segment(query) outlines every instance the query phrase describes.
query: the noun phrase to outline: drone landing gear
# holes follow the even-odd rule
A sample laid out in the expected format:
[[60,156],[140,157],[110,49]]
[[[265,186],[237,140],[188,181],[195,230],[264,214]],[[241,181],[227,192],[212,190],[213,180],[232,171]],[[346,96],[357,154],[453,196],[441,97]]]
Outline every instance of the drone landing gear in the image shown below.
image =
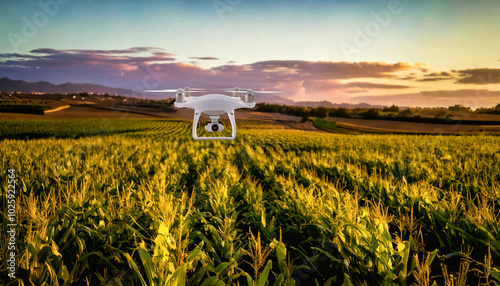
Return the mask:
[[[230,112],[227,112],[231,125],[232,133],[230,137],[199,137],[197,134],[197,130],[199,119],[202,113],[195,110],[192,131],[192,135],[195,140],[232,140],[236,138],[236,124],[234,115],[234,111]],[[209,132],[219,132],[224,130],[224,126],[218,122],[220,115],[210,115],[211,122],[204,127]]]

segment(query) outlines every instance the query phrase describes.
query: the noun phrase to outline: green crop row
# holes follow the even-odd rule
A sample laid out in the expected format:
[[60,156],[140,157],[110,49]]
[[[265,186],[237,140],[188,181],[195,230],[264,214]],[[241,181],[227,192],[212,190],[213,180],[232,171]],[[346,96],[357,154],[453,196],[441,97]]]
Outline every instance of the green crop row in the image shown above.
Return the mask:
[[[239,121],[237,139],[233,141],[192,141],[190,121],[177,120],[87,120],[49,121],[2,121],[0,150],[2,170],[15,169],[17,176],[17,243],[18,279],[13,280],[6,275],[6,244],[0,246],[0,282],[4,285],[411,285],[500,285],[500,138],[486,135],[467,136],[351,135],[292,130],[278,123],[259,121]],[[5,174],[0,179],[0,184],[6,187],[8,178]],[[2,222],[6,230],[7,214],[2,211]],[[2,230],[1,241],[7,241],[6,233]]]

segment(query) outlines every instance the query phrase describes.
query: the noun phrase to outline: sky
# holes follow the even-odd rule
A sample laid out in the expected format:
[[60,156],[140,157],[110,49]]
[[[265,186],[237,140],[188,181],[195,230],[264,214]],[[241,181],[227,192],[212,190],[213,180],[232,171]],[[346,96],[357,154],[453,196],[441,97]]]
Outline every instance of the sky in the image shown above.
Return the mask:
[[353,103],[366,102],[371,104],[417,106],[447,106],[457,104],[474,107],[493,106],[500,102],[500,2],[496,0],[465,1],[459,0],[216,0],[126,1],[62,0],[19,1],[0,0],[0,77],[30,81],[48,81],[54,83],[92,83],[135,90],[135,94],[146,89],[177,88],[187,86],[214,88],[238,87],[259,90],[281,90],[281,96],[297,101],[317,101],[326,100],[336,103]]

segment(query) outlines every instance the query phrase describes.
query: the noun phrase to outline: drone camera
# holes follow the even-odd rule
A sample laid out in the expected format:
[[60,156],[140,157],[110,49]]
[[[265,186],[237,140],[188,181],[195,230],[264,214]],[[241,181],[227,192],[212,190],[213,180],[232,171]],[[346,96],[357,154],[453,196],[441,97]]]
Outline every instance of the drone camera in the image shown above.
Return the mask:
[[219,116],[210,116],[211,122],[206,125],[205,128],[208,132],[220,132],[224,130],[224,125],[223,125],[218,122]]
[[[156,90],[146,90],[146,92],[175,92],[175,99],[174,106],[177,108],[189,108],[194,109],[194,113],[192,129],[192,135],[195,140],[232,140],[236,138],[236,129],[235,110],[242,108],[251,108],[255,107],[255,96],[253,90],[241,90],[237,88],[231,90],[223,89],[227,92],[232,92],[232,97],[222,94],[206,94],[202,96],[198,96],[192,97],[192,93],[201,92],[201,88],[187,88]],[[198,136],[197,132],[200,127],[200,118],[203,114],[208,115],[211,121],[205,124],[205,131],[212,133],[225,131],[225,126],[219,122],[220,116],[227,114],[229,121],[231,136]],[[261,91],[264,93],[277,93],[270,91]]]
[[224,130],[224,125],[221,124],[217,122],[218,123],[209,122],[205,127],[205,129],[209,132],[220,132]]

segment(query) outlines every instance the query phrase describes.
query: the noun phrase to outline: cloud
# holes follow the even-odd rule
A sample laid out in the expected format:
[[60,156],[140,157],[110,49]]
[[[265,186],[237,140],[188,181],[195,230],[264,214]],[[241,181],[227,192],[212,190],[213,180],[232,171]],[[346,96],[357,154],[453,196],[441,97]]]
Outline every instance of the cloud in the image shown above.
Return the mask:
[[411,86],[403,85],[382,84],[366,82],[350,82],[345,85],[348,87],[364,88],[364,89],[368,88],[369,89],[400,89],[411,88]]
[[344,85],[340,80],[325,80],[309,79],[305,79],[302,85],[307,88],[309,89],[324,90],[328,90],[339,89],[345,87],[345,83]]
[[434,77],[432,78],[428,78],[418,79],[415,81],[426,82],[433,82],[435,81],[450,80],[454,78],[444,77]]
[[[109,86],[136,90],[172,88],[188,86],[198,86],[208,88],[234,87],[260,89],[279,90],[284,92],[283,97],[315,100],[350,101],[350,94],[389,90],[396,93],[398,89],[408,89],[410,85],[391,84],[390,80],[397,80],[404,73],[413,76],[423,73],[428,65],[420,63],[349,62],[310,61],[292,60],[274,60],[262,61],[246,64],[226,64],[210,68],[203,68],[197,65],[179,62],[167,50],[155,47],[136,47],[122,50],[95,50],[73,49],[60,50],[47,48],[34,49],[29,54],[0,54],[0,76],[31,81],[47,81],[59,84],[67,82],[100,84]],[[192,57],[193,59],[208,60],[218,60],[213,57]],[[385,79],[387,83],[374,83],[371,79]]]
[[438,81],[449,80],[454,79],[454,75],[450,72],[446,71],[442,71],[440,72],[433,72],[425,74],[423,74],[423,78],[418,78],[418,79],[415,77],[411,79],[414,79],[415,81],[424,82],[434,82]]
[[188,59],[204,60],[210,61],[213,60],[220,60],[219,58],[215,57],[191,57]]
[[153,47],[134,47],[129,49],[117,50],[93,50],[75,49],[59,50],[47,48],[34,49],[28,54],[0,54],[0,66],[3,76],[27,80],[47,80],[55,83],[74,82],[87,82],[120,87],[130,88],[130,81],[144,77],[153,64],[167,63],[175,61],[174,55],[161,48]]
[[[288,60],[271,60],[269,61],[262,61],[244,65],[226,65],[215,67],[210,70],[216,79],[210,83],[225,81],[224,86],[229,82],[234,86],[247,86],[251,84],[255,89],[266,88],[285,91],[285,95],[302,100],[323,100],[327,97],[334,95],[336,100],[348,100],[346,91],[350,88],[342,80],[361,78],[367,80],[385,78],[389,79],[397,78],[396,72],[410,70],[419,70],[422,64],[404,63],[364,62],[357,63],[347,62],[323,62]],[[367,83],[364,89],[383,88],[390,88],[389,86],[371,85]],[[392,88],[406,88],[403,86],[396,86]]]
[[48,48],[42,48],[31,50],[30,53],[43,54],[62,54],[66,53],[85,54],[93,54],[116,55],[128,54],[147,53],[160,53],[164,55],[173,56],[173,54],[168,53],[164,52],[165,50],[161,48],[155,47],[133,47],[133,48],[118,50],[91,50],[75,49],[59,50]]
[[399,80],[411,80],[416,79],[417,76],[415,72],[411,72],[411,73],[405,75],[401,77],[398,77]]
[[457,71],[463,78],[459,79],[456,83],[471,84],[496,84],[500,83],[500,68],[478,68],[476,69],[466,69]]
[[154,52],[155,57],[156,56],[167,57],[173,57],[174,55],[170,53],[166,52]]
[[354,90],[346,90],[347,93],[365,93],[369,91],[370,90],[362,89],[356,89]]
[[299,75],[305,77],[313,77],[317,79],[340,79],[363,78],[396,78],[395,73],[400,71],[417,69],[426,64],[416,63],[406,63],[402,62],[393,64],[380,62],[323,62],[301,61],[282,61],[274,60],[272,61],[263,61],[254,63],[248,66],[253,70],[263,73],[269,73],[278,74],[282,76],[290,76]]
[[175,61],[173,54],[169,53],[162,49],[151,47],[135,47],[130,49],[118,50],[78,50],[72,49],[64,50],[60,50],[45,48],[37,49],[30,51],[30,54],[0,54],[0,58],[6,58],[10,59],[0,63],[2,66],[8,64],[14,64],[18,66],[22,66],[28,69],[35,67],[51,69],[56,68],[69,68],[74,69],[77,65],[81,68],[89,67],[103,67],[107,69],[118,68],[122,68],[122,65],[134,65],[147,64],[154,62]]
[[14,59],[31,59],[38,58],[38,56],[34,55],[21,54],[15,53],[3,53],[5,54],[0,54],[0,59],[4,58],[5,59],[9,58]]
[[40,49],[35,49],[30,51],[30,53],[34,53],[51,54],[59,54],[65,52],[62,50],[58,50],[47,48],[38,48]]
[[[351,62],[323,62],[288,60],[277,60],[263,61],[241,65],[228,64],[208,69],[203,69],[194,65],[175,63],[174,55],[161,48],[153,47],[134,47],[129,49],[117,50],[81,50],[73,49],[61,50],[46,48],[34,49],[28,54],[0,54],[0,66],[6,75],[13,74],[23,74],[28,77],[51,81],[57,76],[63,75],[64,80],[78,82],[99,78],[104,79],[98,83],[107,84],[103,80],[118,75],[138,79],[142,73],[136,71],[145,70],[153,64],[155,71],[170,74],[172,78],[176,79],[175,83],[188,81],[197,82],[206,82],[212,85],[227,85],[227,82],[260,88],[273,87],[284,83],[289,84],[302,82],[313,88],[319,89],[319,84],[323,85],[323,89],[338,88],[342,83],[332,81],[342,79],[365,78],[396,78],[395,72],[419,69],[426,64],[415,63]],[[192,59],[207,60],[219,60],[214,57],[192,57]],[[389,86],[364,85],[368,88],[398,88]],[[181,79],[179,75],[185,75],[185,79]],[[95,76],[87,76],[93,73]]]
[[423,75],[426,77],[437,77],[442,76],[449,77],[453,77],[453,75],[449,72],[444,71],[442,72],[434,72],[427,74]]

